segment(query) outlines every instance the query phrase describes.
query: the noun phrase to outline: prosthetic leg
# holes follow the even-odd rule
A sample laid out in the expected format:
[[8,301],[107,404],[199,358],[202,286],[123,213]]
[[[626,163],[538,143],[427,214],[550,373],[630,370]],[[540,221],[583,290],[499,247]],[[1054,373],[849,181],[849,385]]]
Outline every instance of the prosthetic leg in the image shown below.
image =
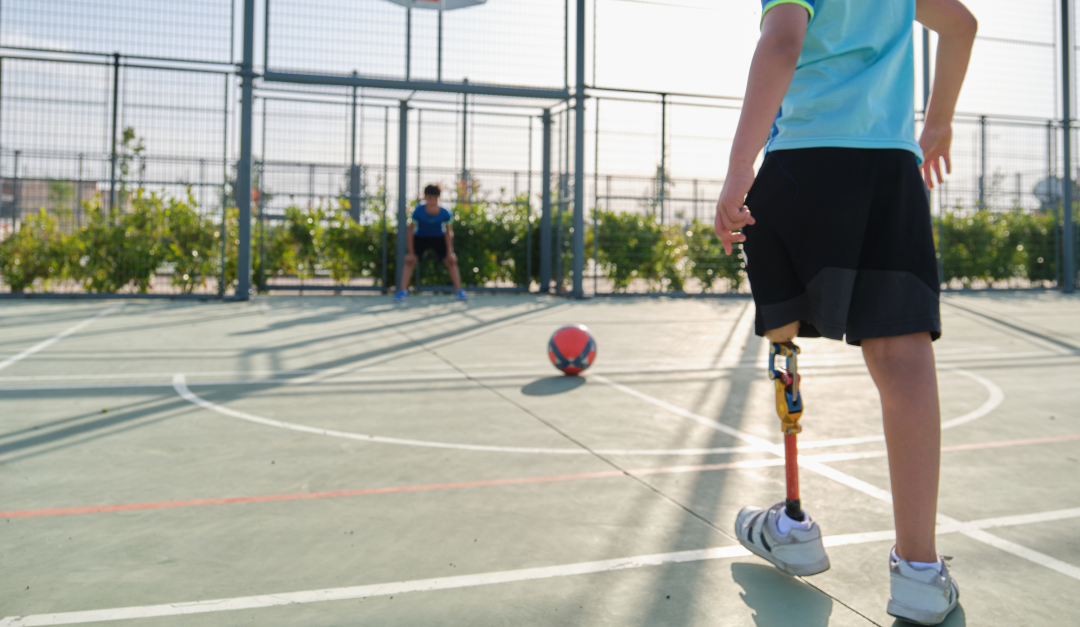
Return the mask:
[[[784,511],[791,520],[803,521],[804,517],[800,503],[797,452],[797,434],[801,432],[800,418],[803,411],[803,405],[800,390],[800,377],[797,366],[797,357],[801,349],[791,342],[771,343],[770,348],[768,371],[769,378],[774,381],[776,392],[776,404],[784,435],[786,480],[787,492]],[[777,355],[786,359],[785,367],[779,369],[776,365]]]
[[[751,506],[743,507],[735,519],[735,535],[746,549],[772,563],[782,571],[795,576],[808,576],[828,570],[830,563],[824,549],[820,527],[801,508],[798,477],[797,435],[801,430],[799,422],[803,409],[800,391],[800,377],[797,370],[797,358],[800,349],[791,342],[771,343],[768,372],[775,385],[777,409],[784,433],[787,496],[786,500],[767,509]],[[780,520],[784,516],[801,524],[785,531],[781,531]],[[787,360],[783,367],[777,367],[777,356]]]

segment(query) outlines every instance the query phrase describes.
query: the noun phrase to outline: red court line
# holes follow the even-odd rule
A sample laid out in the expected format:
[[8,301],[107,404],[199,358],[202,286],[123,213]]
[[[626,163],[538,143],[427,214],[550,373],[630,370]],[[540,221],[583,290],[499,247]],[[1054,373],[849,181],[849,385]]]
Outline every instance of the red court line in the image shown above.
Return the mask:
[[[0,518],[22,518],[148,510],[214,505],[275,502],[386,494],[543,483],[637,475],[666,474],[783,465],[783,458],[767,459],[711,464],[635,469],[624,472],[615,470],[586,473],[520,478],[347,490],[289,494],[185,500],[29,510],[0,511]],[[999,448],[1080,440],[1080,433],[1062,436],[958,445],[942,447],[943,452]]]
[[943,452],[997,448],[1038,444],[1063,442],[1068,441],[1080,440],[1080,433],[1070,435],[1028,439],[1004,441],[957,445],[942,447]]

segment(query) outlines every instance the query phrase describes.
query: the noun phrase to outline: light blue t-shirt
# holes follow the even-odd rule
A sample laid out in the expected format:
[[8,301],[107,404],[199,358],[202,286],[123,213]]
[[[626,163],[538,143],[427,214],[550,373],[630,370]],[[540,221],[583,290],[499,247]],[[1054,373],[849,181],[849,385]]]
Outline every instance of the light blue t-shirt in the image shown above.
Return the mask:
[[412,215],[412,219],[417,226],[416,230],[414,234],[418,237],[438,237],[444,235],[446,230],[445,225],[453,219],[452,212],[444,207],[440,206],[438,212],[434,215],[428,214],[426,210],[426,203],[421,203],[416,206]]
[[766,151],[815,147],[896,148],[911,150],[922,163],[923,156],[914,134],[914,84],[913,23],[915,16],[915,0],[762,0],[763,15],[780,4],[792,3],[805,7],[811,16],[795,73],[773,127]]

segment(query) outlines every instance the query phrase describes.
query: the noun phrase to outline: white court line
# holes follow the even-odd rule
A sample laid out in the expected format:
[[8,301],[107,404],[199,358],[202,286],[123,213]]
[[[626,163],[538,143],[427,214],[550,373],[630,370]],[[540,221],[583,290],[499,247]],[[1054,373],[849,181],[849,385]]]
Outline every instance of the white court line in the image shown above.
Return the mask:
[[[465,378],[456,369],[444,365],[405,367],[384,367],[380,365],[364,366],[347,372],[352,377],[315,381],[302,378],[282,379],[212,379],[227,376],[329,375],[346,374],[346,369],[317,370],[309,369],[284,370],[216,371],[188,373],[204,380],[188,382],[192,385],[223,385],[257,383],[324,384],[389,381],[407,383],[414,380],[442,379],[453,380]],[[745,369],[764,369],[767,362],[757,358],[724,365],[723,360],[714,364],[707,360],[607,360],[592,368],[587,376],[595,374],[652,374],[717,373]],[[461,366],[472,378],[511,377],[554,375],[554,370],[537,362],[513,362],[507,363],[473,364]],[[162,378],[162,382],[148,385],[170,386],[173,372],[165,373],[124,373],[16,376],[0,376],[0,382],[62,381]],[[1045,352],[1031,352],[981,356],[961,354],[949,359],[938,359],[940,369],[952,369],[955,362],[988,362],[998,364],[1006,357],[1014,364],[1021,359],[1039,359],[1041,364],[1049,366],[1062,362],[1074,362],[1080,355],[1063,356]],[[0,391],[108,389],[126,387],[125,383],[53,385],[43,386],[0,386]],[[854,367],[865,373],[865,366],[861,359],[835,359],[800,363],[802,370],[810,371]],[[441,370],[441,374],[377,375],[369,373],[380,372],[422,373]],[[497,370],[493,373],[475,372],[478,369]],[[967,370],[963,375],[981,382],[985,379],[971,377]],[[649,363],[653,367],[633,367],[640,363]],[[654,366],[659,363],[671,363],[671,366]],[[143,384],[131,383],[134,388]]]
[[0,362],[0,370],[1,370],[29,356],[42,350],[64,338],[80,330],[92,322],[113,312],[121,308],[124,304],[118,304],[99,312],[95,315],[67,329],[52,337],[24,350],[21,352]]
[[968,378],[980,384],[990,392],[989,398],[978,408],[961,416],[942,423],[941,429],[948,429],[971,422],[983,417],[993,411],[1004,401],[1005,395],[1001,388],[988,379],[972,372],[949,365],[940,365],[939,367]]
[[491,452],[568,455],[591,455],[597,453],[613,455],[654,455],[658,456],[675,455],[695,455],[725,453],[752,452],[760,450],[754,447],[731,447],[704,449],[694,449],[592,450],[577,448],[541,448],[462,444],[397,438],[325,429],[270,419],[231,409],[205,400],[191,392],[187,385],[183,374],[175,374],[172,386],[182,398],[205,409],[254,423],[293,431],[360,441],[433,448]]
[[[600,573],[654,566],[744,557],[752,555],[740,546],[719,547],[551,566],[366,585],[155,605],[33,615],[24,617],[10,616],[0,620],[0,627],[37,627],[185,615],[359,599],[429,591],[454,589]],[[1080,508],[1019,516],[987,519],[938,527],[938,534],[953,533],[984,534],[997,543],[1000,539],[980,530],[986,528],[1080,517]],[[826,536],[823,540],[826,547],[846,546],[894,540],[893,530]],[[1080,568],[1065,563],[1070,568],[1080,572]],[[1080,575],[1065,572],[1077,579]]]
[[601,375],[593,374],[591,378],[629,395],[640,399],[680,416],[749,443],[762,450],[772,452],[779,450],[783,454],[781,447],[765,439],[753,435],[677,406],[629,387],[617,383]]
[[[601,375],[591,375],[592,378],[625,393],[684,417],[747,442],[760,446],[767,446],[770,452],[781,451],[779,445],[705,417],[629,387],[614,382]],[[942,365],[938,367],[970,379],[983,386],[989,393],[987,400],[978,408],[960,416],[942,423],[942,429],[949,429],[974,421],[987,415],[1004,402],[1005,394],[1000,387],[988,379],[972,372],[949,365]],[[813,441],[799,441],[799,449],[805,449],[878,442],[884,442],[884,434],[858,437]]]
[[[369,442],[434,448],[507,453],[574,455],[594,454],[636,456],[664,456],[742,453],[763,451],[783,455],[779,445],[679,407],[615,382],[599,374],[593,374],[591,378],[670,412],[749,443],[749,447],[726,447],[687,449],[600,449],[519,447],[440,442],[398,438],[320,428],[266,418],[231,409],[205,400],[191,392],[184,374],[175,374],[171,385],[182,398],[205,409],[258,424],[311,434]],[[973,421],[990,413],[1004,400],[1004,393],[997,385],[985,378],[958,368],[948,367],[950,371],[972,379],[988,389],[990,396],[980,407],[942,425],[943,430]],[[800,444],[800,448],[818,448],[885,441],[883,435],[805,442]],[[425,375],[426,380],[454,380],[465,379],[461,374],[451,375]],[[272,381],[262,380],[230,382],[231,384],[296,383],[295,380]],[[817,470],[823,474],[833,472],[824,466]],[[166,384],[144,384],[139,387],[158,387]],[[862,490],[877,489],[865,483]],[[35,386],[35,389],[53,386]]]
[[[939,525],[943,525],[971,538],[1076,579],[1080,579],[1080,568],[1042,553],[993,535],[944,515],[938,513],[937,520]],[[615,388],[660,407],[667,409],[737,438],[756,445],[764,440],[758,437],[677,407],[667,402],[613,382],[608,383]],[[799,459],[800,466],[824,476],[881,501],[892,503],[890,492],[823,464],[814,459]],[[769,452],[780,457],[785,456],[782,447],[772,446]]]

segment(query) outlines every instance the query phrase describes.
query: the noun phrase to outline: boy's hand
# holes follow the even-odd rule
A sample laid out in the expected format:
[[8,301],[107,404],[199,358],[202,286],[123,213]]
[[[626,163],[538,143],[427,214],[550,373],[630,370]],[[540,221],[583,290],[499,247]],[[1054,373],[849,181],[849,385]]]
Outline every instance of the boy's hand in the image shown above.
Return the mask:
[[416,255],[412,252],[408,252],[405,256],[404,260],[408,263],[416,263],[418,259]]
[[741,230],[744,226],[754,224],[755,220],[748,209],[744,204],[744,200],[754,181],[754,172],[751,164],[740,168],[731,168],[725,180],[717,206],[714,225],[717,236],[721,239],[725,253],[729,255],[733,253],[733,243],[745,241],[745,235],[734,232]]
[[455,263],[458,261],[458,257],[456,255],[453,251],[448,251],[446,256],[447,260],[451,263]]
[[951,173],[950,151],[952,134],[951,124],[945,124],[936,125],[925,125],[921,134],[919,142],[924,154],[924,161],[921,168],[926,185],[930,189],[934,188],[933,172],[937,174],[937,182],[942,184],[943,180],[940,161],[943,160],[946,174]]

